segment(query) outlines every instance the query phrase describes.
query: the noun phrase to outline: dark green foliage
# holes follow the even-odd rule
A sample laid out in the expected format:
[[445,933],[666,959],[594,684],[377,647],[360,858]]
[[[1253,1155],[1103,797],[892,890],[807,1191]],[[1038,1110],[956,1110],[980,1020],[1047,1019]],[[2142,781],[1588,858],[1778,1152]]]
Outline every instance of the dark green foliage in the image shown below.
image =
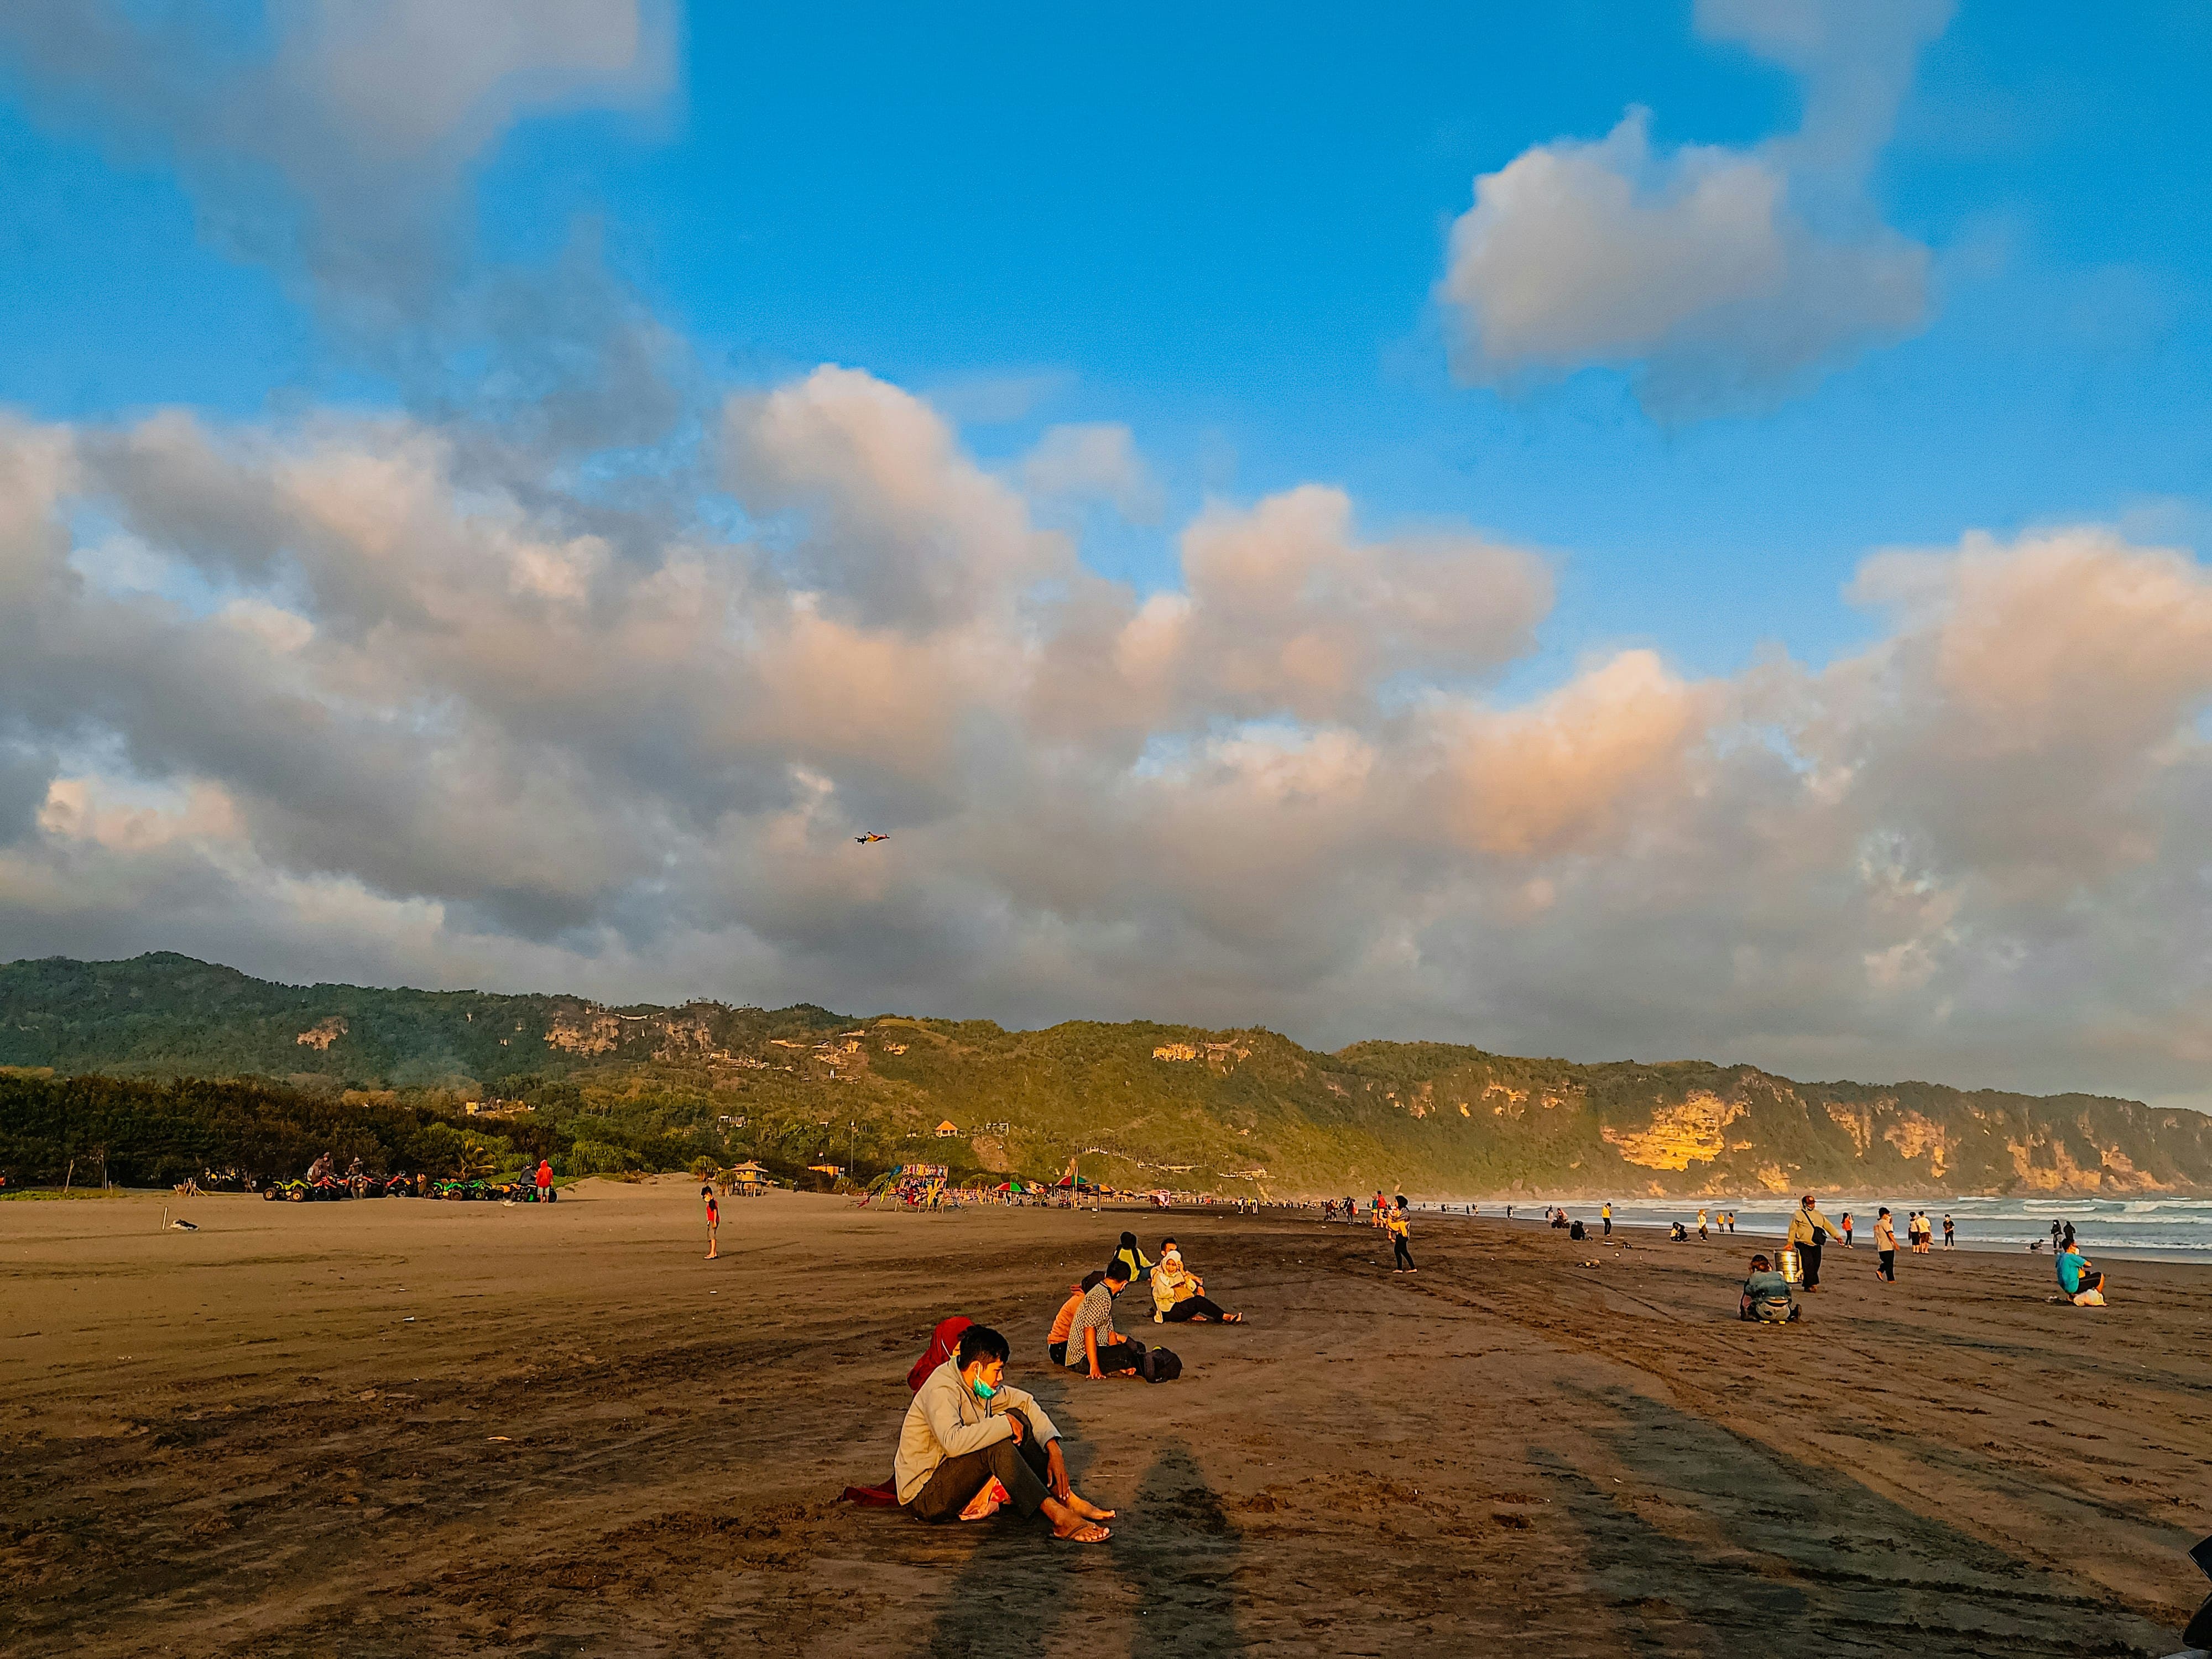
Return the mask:
[[[122,1133],[86,1104],[67,1130],[26,1128],[13,1104],[0,1113],[0,1164],[24,1180],[63,1146],[129,1146],[149,1179],[183,1160],[250,1162],[203,1146],[253,1146],[269,1172],[294,1173],[341,1131],[368,1137],[385,1158],[459,1156],[446,1137],[474,1133],[501,1159],[549,1152],[579,1171],[684,1168],[692,1158],[757,1158],[786,1180],[830,1162],[863,1180],[902,1162],[946,1163],[961,1179],[999,1170],[1052,1180],[1076,1157],[1085,1176],[1115,1186],[1286,1192],[1696,1194],[1878,1185],[1891,1194],[2212,1188],[2212,1118],[2081,1095],[2045,1099],[1922,1085],[1797,1084],[1749,1068],[1690,1061],[1579,1065],[1446,1044],[1364,1042],[1322,1054],[1273,1033],[1073,1021],[1046,1030],[1010,1033],[988,1022],[844,1017],[822,1008],[605,1007],[576,998],[273,985],[173,955],[123,963],[23,962],[0,968],[0,1064],[155,1079],[196,1074],[281,1079],[179,1089],[258,1091],[259,1107],[143,1086]],[[483,1097],[535,1108],[520,1119],[462,1118],[458,1103]],[[1691,1145],[1685,1168],[1667,1168],[1664,1144]],[[98,1079],[52,1085],[94,1100]]]

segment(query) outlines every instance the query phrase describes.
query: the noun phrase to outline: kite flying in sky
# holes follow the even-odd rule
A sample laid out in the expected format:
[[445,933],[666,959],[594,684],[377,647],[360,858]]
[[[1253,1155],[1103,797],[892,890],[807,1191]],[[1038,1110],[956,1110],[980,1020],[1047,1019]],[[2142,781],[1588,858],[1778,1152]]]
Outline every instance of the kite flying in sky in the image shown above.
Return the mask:
[[889,838],[886,835],[872,832],[855,837],[856,843],[863,845],[885,841]]

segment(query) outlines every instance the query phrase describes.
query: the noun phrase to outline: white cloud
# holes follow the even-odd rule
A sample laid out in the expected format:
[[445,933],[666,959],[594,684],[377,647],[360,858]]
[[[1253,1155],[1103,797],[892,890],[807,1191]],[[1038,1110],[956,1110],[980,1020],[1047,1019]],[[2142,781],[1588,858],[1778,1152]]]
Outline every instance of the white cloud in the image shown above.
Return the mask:
[[[1316,485],[1204,513],[1182,532],[1182,587],[1146,601],[1086,574],[924,402],[854,370],[823,369],[728,410],[728,473],[763,538],[734,542],[689,519],[616,543],[577,527],[592,509],[552,472],[512,491],[465,476],[453,434],[411,421],[235,429],[167,415],[121,429],[0,426],[0,934],[17,953],[184,948],[260,971],[924,1009],[1026,1020],[1078,1014],[1266,1022],[1322,1042],[1383,1031],[1579,1055],[1701,1054],[1834,1073],[2179,1092],[2193,1083],[2212,995],[2202,850],[2212,818],[2212,576],[2196,558],[2089,527],[1869,559],[1854,592],[1888,617],[1875,645],[1816,672],[1783,661],[1696,682],[1640,650],[1589,663],[1533,700],[1504,701],[1484,687],[1533,637],[1550,599],[1544,562],[1464,530],[1361,533],[1347,497]],[[77,556],[77,529],[108,525],[218,598],[190,605]]]
[[1648,111],[1632,108],[1602,141],[1540,143],[1476,180],[1474,205],[1455,222],[1438,295],[1455,325],[1454,371],[1468,382],[1511,387],[1602,364],[1630,370],[1646,408],[1676,420],[1770,403],[1869,349],[1915,333],[1928,315],[1929,251],[1882,225],[1864,195],[1866,169],[1888,135],[1920,46],[1942,28],[1949,7],[1933,0],[1845,4],[1845,0],[1705,0],[1697,15],[1707,34],[1741,41],[1804,77],[1806,117],[1797,133],[1749,150],[1692,144],[1654,150]]
[[1115,423],[1055,425],[1047,428],[1020,465],[1018,476],[1024,489],[1035,497],[1072,502],[1105,501],[1132,524],[1146,525],[1157,522],[1164,507],[1163,491],[1136,447],[1129,428]]

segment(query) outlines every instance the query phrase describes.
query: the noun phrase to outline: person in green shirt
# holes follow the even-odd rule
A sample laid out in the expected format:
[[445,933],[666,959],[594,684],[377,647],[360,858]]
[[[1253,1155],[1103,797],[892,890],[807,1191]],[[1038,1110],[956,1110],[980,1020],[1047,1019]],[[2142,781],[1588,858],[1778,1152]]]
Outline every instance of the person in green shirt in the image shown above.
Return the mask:
[[1780,1323],[1797,1321],[1801,1315],[1784,1274],[1774,1270],[1764,1253],[1752,1257],[1749,1273],[1740,1297],[1740,1319],[1746,1322]]

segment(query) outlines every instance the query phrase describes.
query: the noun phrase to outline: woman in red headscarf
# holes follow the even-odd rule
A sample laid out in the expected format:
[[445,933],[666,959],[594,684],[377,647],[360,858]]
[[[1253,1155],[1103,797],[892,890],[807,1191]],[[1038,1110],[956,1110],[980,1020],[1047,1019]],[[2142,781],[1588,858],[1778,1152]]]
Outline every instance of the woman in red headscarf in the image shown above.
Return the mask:
[[[928,1346],[908,1373],[909,1390],[917,1393],[938,1367],[956,1356],[962,1334],[975,1322],[966,1316],[953,1316],[944,1320],[936,1327]],[[848,1486],[843,1494],[845,1500],[872,1506],[895,1507],[897,1501],[895,1489],[888,1484],[875,1487]]]
[[924,1353],[910,1370],[908,1377],[910,1391],[918,1392],[929,1376],[956,1352],[961,1335],[975,1322],[965,1316],[954,1316],[943,1320],[936,1328],[931,1341]]

